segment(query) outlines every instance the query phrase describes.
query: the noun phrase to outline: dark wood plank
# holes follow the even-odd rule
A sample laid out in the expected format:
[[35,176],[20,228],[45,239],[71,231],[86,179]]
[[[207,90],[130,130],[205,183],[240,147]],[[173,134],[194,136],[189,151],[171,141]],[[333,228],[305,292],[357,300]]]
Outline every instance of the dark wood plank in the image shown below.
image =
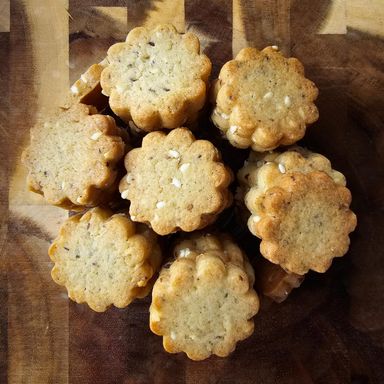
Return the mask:
[[217,77],[220,69],[224,63],[232,58],[232,2],[223,0],[208,1],[202,0],[185,0],[185,17],[186,31],[190,31],[198,35],[205,53],[212,59],[212,78]]
[[70,83],[73,84],[88,67],[103,60],[106,56],[108,48],[113,44],[125,39],[127,32],[127,8],[116,5],[112,7],[86,6],[77,3],[71,4],[69,11],[70,16],[69,23],[69,55]]
[[[55,104],[62,95],[55,90],[55,86],[62,88],[62,84],[67,84],[67,71],[60,71],[63,55],[60,39],[61,27],[60,14],[67,23],[65,10],[58,2],[38,10],[32,3],[26,4],[20,1],[12,1],[11,8],[10,61],[8,77],[10,86],[8,98],[10,107],[10,116],[7,131],[9,135],[8,143],[1,141],[2,149],[7,155],[9,178],[8,192],[9,200],[8,233],[5,254],[7,260],[8,300],[7,322],[8,326],[8,383],[41,383],[46,382],[67,383],[67,328],[68,324],[67,299],[51,280],[50,275],[51,264],[47,255],[50,240],[58,228],[56,219],[62,215],[61,210],[43,205],[42,201],[27,192],[25,186],[25,170],[20,163],[20,157],[23,147],[28,141],[29,129],[43,113],[52,108],[49,101]],[[56,25],[52,31],[48,24],[40,23],[52,10],[52,22]],[[34,12],[40,12],[41,19],[32,17]],[[45,41],[44,47],[38,45],[36,41]]]
[[0,93],[2,96],[0,99],[0,133],[2,138],[1,142],[0,159],[0,178],[2,181],[0,185],[0,381],[5,383],[7,379],[8,367],[7,361],[8,357],[7,349],[8,343],[8,287],[7,264],[7,256],[5,250],[6,241],[8,226],[8,164],[6,147],[8,144],[9,134],[8,130],[9,118],[9,57],[10,37],[9,33],[0,33]]
[[266,0],[251,2],[244,0],[236,0],[240,11],[240,21],[241,25],[239,26],[244,34],[242,41],[242,46],[237,48],[237,51],[244,46],[252,46],[261,49],[269,45],[277,45],[285,54],[289,54],[290,50],[290,0]]
[[128,18],[128,31],[139,26],[144,26],[151,28],[161,23],[171,23],[176,27],[179,32],[184,32],[184,0],[133,0],[127,2]]
[[127,0],[69,0],[69,9],[81,8],[88,7],[110,7],[114,6],[119,7],[125,7],[127,4]]
[[9,32],[10,30],[10,0],[3,0],[0,4],[0,32]]

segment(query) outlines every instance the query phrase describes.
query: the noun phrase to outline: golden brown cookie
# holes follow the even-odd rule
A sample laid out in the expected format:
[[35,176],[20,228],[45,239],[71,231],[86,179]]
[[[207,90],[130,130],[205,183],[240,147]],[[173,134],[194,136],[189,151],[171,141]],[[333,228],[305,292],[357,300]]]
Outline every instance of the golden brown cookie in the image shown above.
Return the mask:
[[31,190],[43,195],[48,203],[70,209],[87,206],[93,206],[105,200],[116,188],[117,164],[123,158],[125,146],[122,137],[122,132],[116,125],[112,117],[98,114],[94,107],[81,104],[75,104],[70,108],[61,110],[41,124],[38,124],[31,129],[31,141],[29,146],[24,152],[22,158],[23,162],[29,171],[27,183]]
[[221,235],[217,236],[198,234],[180,245],[174,252],[178,255],[171,265],[163,268],[154,286],[150,311],[150,327],[153,332],[163,337],[163,343],[165,350],[171,353],[184,352],[193,360],[203,360],[213,354],[224,357],[234,350],[237,342],[250,336],[255,328],[252,318],[259,310],[259,299],[252,287],[254,276],[253,271],[245,256],[237,246],[226,237],[221,242]]
[[240,51],[234,60],[227,62],[220,71],[219,77],[212,89],[212,96],[215,106],[211,117],[216,126],[224,132],[230,143],[236,147],[243,148],[252,147],[253,150],[262,152],[273,149],[281,145],[293,144],[304,136],[306,126],[318,119],[318,111],[313,102],[318,95],[318,91],[314,83],[304,77],[304,70],[302,64],[295,58],[286,58],[274,47],[267,47],[261,51],[254,48],[245,48]]
[[146,296],[154,283],[152,278],[160,267],[161,257],[160,249],[156,242],[156,235],[146,227],[133,223],[128,216],[122,213],[116,214],[102,208],[94,208],[83,215],[78,214],[69,218],[60,229],[60,233],[49,249],[49,255],[55,264],[52,270],[52,277],[55,282],[66,287],[69,297],[78,303],[86,303],[94,310],[98,312],[104,311],[112,304],[120,308],[127,306],[134,299]]
[[175,258],[179,258],[188,257],[195,258],[200,254],[209,252],[210,254],[214,254],[222,259],[226,263],[230,262],[243,268],[244,268],[249,277],[250,286],[253,286],[255,279],[253,268],[249,263],[244,253],[231,238],[231,237],[225,234],[215,234],[200,232],[192,234],[182,240],[178,241],[174,248],[173,254]]
[[162,236],[180,230],[188,232],[202,228],[215,220],[216,216],[231,203],[231,196],[228,190],[228,186],[232,178],[232,172],[221,162],[219,151],[207,140],[196,140],[190,131],[184,128],[179,128],[172,131],[167,135],[162,132],[153,132],[145,136],[142,143],[142,147],[134,149],[128,153],[125,159],[127,174],[120,183],[120,191],[122,198],[130,201],[130,215],[134,221],[150,224],[154,231]]
[[322,156],[296,147],[295,149],[281,154],[276,153],[268,154],[263,157],[257,154],[250,156],[250,160],[239,172],[239,179],[245,194],[245,203],[251,214],[247,226],[253,234],[262,239],[260,250],[264,257],[291,273],[304,274],[310,269],[319,272],[325,272],[329,267],[334,257],[342,256],[347,252],[349,244],[348,234],[356,227],[356,217],[350,209],[351,195],[345,184],[345,179],[342,174],[332,169],[329,160]]
[[176,128],[193,120],[197,116],[197,112],[203,107],[206,97],[206,85],[211,69],[211,62],[206,56],[200,53],[200,44],[198,38],[191,33],[179,34],[171,24],[164,24],[151,29],[139,27],[130,31],[125,42],[112,45],[108,51],[108,66],[103,71],[101,77],[101,85],[104,93],[110,97],[109,101],[111,109],[128,124],[131,120],[139,128],[145,131],[151,131],[164,128],[169,129]]
[[97,64],[90,66],[70,88],[71,93],[71,97],[70,104],[76,103],[80,103],[95,106],[99,112],[108,106],[108,99],[102,92],[100,81],[101,74],[103,70],[107,65],[107,59],[105,59]]

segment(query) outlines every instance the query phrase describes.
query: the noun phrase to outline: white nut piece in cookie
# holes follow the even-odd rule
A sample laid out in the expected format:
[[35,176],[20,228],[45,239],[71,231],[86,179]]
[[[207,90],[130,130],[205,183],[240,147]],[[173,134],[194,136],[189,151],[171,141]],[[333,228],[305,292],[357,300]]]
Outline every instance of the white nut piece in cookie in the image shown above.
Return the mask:
[[276,47],[272,46],[259,51],[254,48],[245,48],[239,52],[235,59],[226,63],[221,70],[219,76],[212,89],[212,100],[215,104],[211,117],[216,126],[224,132],[230,143],[236,147],[243,148],[251,147],[256,151],[262,152],[273,149],[281,145],[293,144],[304,136],[307,125],[317,120],[318,112],[314,104],[318,91],[314,83],[305,78],[302,64],[296,58],[285,58]]
[[79,214],[71,217],[61,227],[59,236],[55,239],[49,250],[49,255],[54,263],[51,275],[55,282],[66,287],[69,297],[78,303],[87,303],[90,308],[98,312],[104,311],[111,305],[121,308],[126,307],[133,299],[147,295],[153,283],[152,278],[159,268],[161,260],[160,249],[156,242],[156,235],[148,229],[135,224],[124,214],[115,214],[102,208],[94,208],[83,215]]
[[195,258],[201,254],[211,254],[218,256],[225,262],[230,262],[243,268],[246,270],[251,287],[254,284],[255,278],[253,269],[242,251],[233,241],[228,235],[224,234],[217,235],[209,233],[202,233],[199,232],[189,235],[181,241],[180,241],[175,245],[173,254],[175,258],[182,257]]
[[170,24],[164,24],[151,29],[139,27],[130,31],[125,42],[112,45],[108,51],[108,67],[102,71],[101,82],[104,93],[110,96],[109,102],[112,110],[127,123],[132,120],[136,126],[145,131],[151,131],[164,128],[171,129],[178,127],[187,122],[195,119],[199,110],[203,107],[206,97],[206,84],[211,71],[211,62],[206,56],[200,53],[200,44],[198,38],[191,33],[181,34]]
[[[237,342],[250,336],[254,328],[253,316],[259,311],[259,299],[252,286],[253,282],[250,280],[244,265],[245,261],[234,263],[224,254],[225,246],[216,238],[219,245],[217,252],[212,252],[214,245],[210,244],[206,247],[205,240],[186,257],[179,256],[170,266],[162,269],[153,289],[150,311],[150,328],[154,333],[163,337],[163,345],[166,351],[172,353],[185,352],[190,359],[197,360],[202,360],[214,355],[225,357],[235,349]],[[194,238],[199,244],[199,237]],[[233,242],[231,247],[237,247]],[[203,248],[207,251],[200,252]]]
[[189,232],[203,227],[214,221],[218,214],[231,203],[231,196],[228,190],[228,186],[232,179],[232,172],[221,162],[219,152],[208,140],[196,140],[190,131],[184,128],[178,128],[167,134],[160,132],[152,132],[145,136],[142,143],[142,147],[131,150],[125,157],[125,166],[130,179],[124,177],[120,183],[120,191],[123,198],[130,201],[130,213],[140,222],[150,224],[154,231],[162,236],[178,230]]
[[42,194],[48,203],[70,209],[80,206],[94,206],[106,200],[116,189],[117,164],[123,157],[125,150],[122,131],[117,127],[113,118],[109,116],[96,114],[96,108],[80,104],[75,104],[68,109],[63,109],[43,124],[38,124],[31,129],[31,141],[29,147],[24,151],[22,159],[29,172],[27,179],[27,184],[32,191]]
[[295,147],[283,153],[251,154],[247,164],[238,173],[240,184],[238,196],[244,196],[244,202],[251,214],[248,221],[248,228],[256,236],[262,239],[260,250],[263,256],[273,263],[278,264],[288,272],[303,275],[310,269],[319,272],[325,272],[331,264],[333,258],[342,256],[347,252],[349,244],[349,234],[356,227],[356,217],[350,209],[351,195],[346,186],[345,177],[339,172],[332,169],[330,161],[323,156],[299,147]]

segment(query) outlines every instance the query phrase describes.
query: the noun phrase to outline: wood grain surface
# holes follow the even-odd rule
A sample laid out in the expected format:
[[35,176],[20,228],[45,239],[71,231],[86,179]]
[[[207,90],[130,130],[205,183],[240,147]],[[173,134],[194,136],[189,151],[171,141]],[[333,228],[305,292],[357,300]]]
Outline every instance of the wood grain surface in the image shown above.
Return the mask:
[[[382,0],[210,0],[0,0],[0,178],[0,383],[120,383],[131,384],[296,383],[352,384],[384,383],[384,38],[384,4]],[[276,44],[288,55],[298,57],[305,65],[307,75],[321,88],[318,103],[321,119],[309,129],[303,144],[329,157],[335,167],[346,175],[353,197],[352,207],[358,217],[358,227],[351,237],[352,245],[346,257],[336,261],[326,275],[310,274],[282,305],[263,300],[260,313],[255,317],[255,334],[240,344],[228,359],[212,358],[202,362],[191,362],[183,354],[171,355],[163,351],[161,339],[150,332],[148,326],[149,298],[137,301],[124,310],[113,308],[102,314],[94,313],[86,306],[69,302],[65,290],[53,283],[50,276],[51,264],[47,255],[48,246],[67,214],[64,210],[46,205],[42,198],[27,191],[25,185],[26,171],[20,163],[20,155],[28,140],[29,128],[62,101],[71,82],[91,64],[103,58],[110,45],[123,39],[128,31],[138,25],[151,26],[161,22],[172,22],[180,32],[192,31],[200,37],[204,51],[213,61],[213,77],[217,75],[220,67],[243,47]],[[234,234],[253,262],[258,256],[258,241],[242,230]],[[228,144],[220,143],[225,158],[238,168],[246,156],[246,151],[228,149]],[[226,228],[231,219],[224,216],[221,224]]]

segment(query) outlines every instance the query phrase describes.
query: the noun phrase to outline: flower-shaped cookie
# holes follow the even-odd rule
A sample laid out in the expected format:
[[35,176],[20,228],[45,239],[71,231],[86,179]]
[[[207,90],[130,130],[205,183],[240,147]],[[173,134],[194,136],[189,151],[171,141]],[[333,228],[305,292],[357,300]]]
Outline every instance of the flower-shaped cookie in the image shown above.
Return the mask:
[[101,85],[104,93],[110,97],[109,101],[111,109],[127,123],[132,119],[136,126],[145,131],[151,131],[163,128],[172,129],[180,126],[196,118],[197,112],[203,107],[206,96],[206,85],[211,69],[211,62],[206,56],[200,53],[200,44],[198,38],[191,33],[179,34],[172,25],[167,24],[158,26],[151,30],[141,27],[136,28],[130,31],[125,42],[112,45],[108,51],[109,66],[101,74]]
[[221,69],[218,80],[213,88],[212,97],[216,104],[211,117],[216,126],[223,131],[232,145],[241,148],[251,147],[256,151],[262,152],[273,149],[281,145],[293,144],[304,136],[307,124],[313,123],[318,117],[318,111],[313,102],[317,98],[318,91],[314,83],[304,77],[304,70],[302,64],[295,58],[286,58],[274,47],[268,47],[260,51],[254,48],[245,48],[239,52],[235,59],[228,62]]
[[[202,360],[213,354],[224,357],[234,350],[237,342],[246,338],[252,334],[254,327],[252,318],[259,310],[259,299],[252,287],[253,283],[253,270],[251,279],[246,269],[252,269],[245,257],[236,245],[227,239],[225,244],[220,242],[221,237],[210,236],[207,243],[203,237],[207,236],[199,234],[182,246],[188,245],[188,248],[180,248],[175,252],[179,255],[171,265],[163,268],[154,286],[150,311],[150,327],[153,332],[163,337],[163,345],[167,352],[175,353],[183,351],[193,360]],[[201,235],[202,241],[198,240]]]
[[117,127],[113,118],[109,116],[96,114],[96,108],[81,104],[74,104],[71,108],[62,110],[42,124],[38,124],[31,129],[31,143],[22,155],[23,162],[29,170],[27,181],[29,188],[33,191],[43,195],[48,203],[70,209],[80,206],[94,206],[104,200],[116,189],[117,164],[124,154],[125,148],[122,131]]
[[252,233],[262,239],[260,250],[264,257],[292,273],[303,275],[310,269],[319,272],[325,272],[329,267],[334,257],[342,256],[347,252],[349,244],[348,234],[356,227],[356,217],[350,209],[351,195],[345,184],[345,176],[331,168],[330,161],[323,156],[297,147],[282,154],[273,153],[263,156],[259,154],[251,154],[249,161],[239,172],[239,180],[245,195],[245,203],[251,214],[247,225]]
[[112,304],[120,308],[127,306],[134,299],[146,296],[153,284],[152,278],[159,268],[161,260],[160,249],[156,242],[156,235],[149,229],[133,223],[125,214],[113,214],[109,211],[99,208],[94,208],[83,215],[79,214],[71,217],[63,224],[58,237],[49,248],[49,255],[55,264],[52,270],[52,277],[57,283],[66,287],[70,298],[79,303],[85,302],[94,310],[100,312],[104,311]]
[[228,186],[232,178],[232,173],[220,160],[219,151],[207,140],[196,140],[191,132],[184,128],[179,128],[172,131],[167,135],[162,132],[153,132],[145,136],[142,143],[142,147],[134,149],[127,154],[125,160],[127,174],[120,183],[121,198],[130,200],[130,215],[134,221],[149,223],[155,232],[161,235],[165,235],[180,229],[187,232],[202,228],[215,220],[216,216],[231,203],[231,196],[228,190]]

